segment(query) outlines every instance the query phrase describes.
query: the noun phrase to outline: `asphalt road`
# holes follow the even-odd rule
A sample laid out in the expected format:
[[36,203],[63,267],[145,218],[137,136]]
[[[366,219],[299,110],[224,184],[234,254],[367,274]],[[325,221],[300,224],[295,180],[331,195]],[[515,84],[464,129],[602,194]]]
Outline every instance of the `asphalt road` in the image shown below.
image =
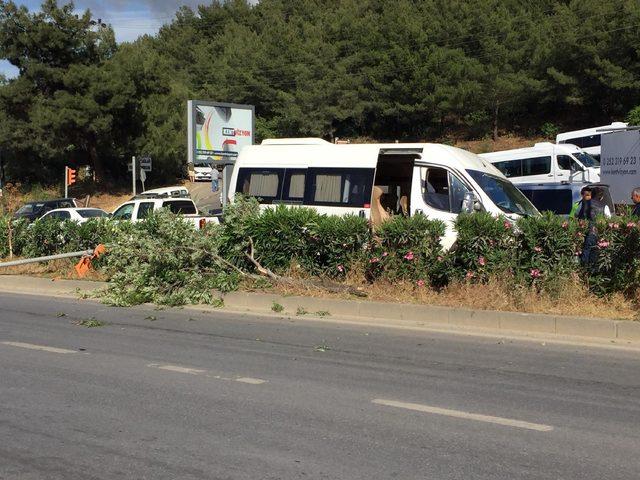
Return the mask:
[[[566,346],[478,337],[316,323],[299,319],[283,319],[186,310],[116,309],[85,301],[0,294],[0,479],[8,479],[434,479],[638,479],[640,475],[640,353],[579,346]],[[95,320],[109,324],[91,329],[77,323]]]

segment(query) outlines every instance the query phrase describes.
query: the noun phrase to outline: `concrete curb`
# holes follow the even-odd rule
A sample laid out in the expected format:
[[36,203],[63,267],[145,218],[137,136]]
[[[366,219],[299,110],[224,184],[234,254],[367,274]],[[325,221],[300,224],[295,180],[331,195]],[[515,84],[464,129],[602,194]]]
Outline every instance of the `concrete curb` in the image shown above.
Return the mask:
[[[606,319],[465,309],[426,305],[389,303],[369,301],[333,299],[246,292],[234,292],[221,295],[224,301],[223,309],[238,312],[273,314],[309,319],[330,318],[335,322],[342,318],[352,323],[362,323],[392,327],[429,328],[455,330],[479,330],[486,333],[501,334],[537,335],[631,342],[640,342],[640,322]],[[68,280],[55,280],[39,277],[29,277],[14,275],[0,275],[0,292],[19,293],[76,297],[80,294],[93,292],[107,286],[104,282]],[[284,309],[279,312],[273,310],[274,303],[281,305]]]
[[469,329],[491,331],[495,333],[542,334],[552,336],[632,342],[640,342],[640,322],[621,320],[558,316],[554,315],[463,309],[437,306],[334,299],[257,293],[234,292],[223,295],[225,308],[237,311],[274,314],[273,305],[278,304],[282,306],[281,315],[295,316],[299,310],[307,313],[299,316],[321,317],[327,315],[381,325],[454,329]]

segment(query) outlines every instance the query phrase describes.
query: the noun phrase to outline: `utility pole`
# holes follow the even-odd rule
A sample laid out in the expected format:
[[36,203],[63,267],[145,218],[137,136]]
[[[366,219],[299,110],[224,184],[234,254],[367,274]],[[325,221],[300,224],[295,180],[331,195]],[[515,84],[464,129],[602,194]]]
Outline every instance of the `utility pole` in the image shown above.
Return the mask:
[[132,155],[132,188],[133,196],[137,195],[136,194],[136,157]]

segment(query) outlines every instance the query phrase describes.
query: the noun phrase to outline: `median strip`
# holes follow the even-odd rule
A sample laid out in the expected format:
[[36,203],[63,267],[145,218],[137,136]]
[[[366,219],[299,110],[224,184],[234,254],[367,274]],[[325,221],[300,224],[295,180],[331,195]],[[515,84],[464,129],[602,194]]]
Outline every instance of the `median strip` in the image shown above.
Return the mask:
[[511,427],[544,432],[548,432],[553,430],[552,426],[493,416],[472,413],[456,410],[447,409],[426,405],[381,399],[374,399],[371,403],[387,406],[428,413],[470,420],[496,424]]
[[77,353],[78,351],[59,348],[33,344],[18,342],[12,342],[6,341],[1,344],[15,347],[33,350],[43,351],[52,353],[67,354]]

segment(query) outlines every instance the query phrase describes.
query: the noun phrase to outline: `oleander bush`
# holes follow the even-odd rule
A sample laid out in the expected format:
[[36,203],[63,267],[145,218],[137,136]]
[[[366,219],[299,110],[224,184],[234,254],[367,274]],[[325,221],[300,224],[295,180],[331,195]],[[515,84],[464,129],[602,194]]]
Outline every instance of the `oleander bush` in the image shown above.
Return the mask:
[[249,257],[253,247],[254,259],[262,266],[280,275],[289,275],[293,266],[303,276],[321,276],[343,279],[350,272],[367,282],[408,283],[415,289],[442,288],[452,284],[486,284],[496,278],[513,286],[514,295],[532,289],[553,298],[572,285],[581,285],[602,296],[620,293],[635,299],[640,288],[640,222],[627,216],[597,221],[598,240],[596,262],[586,268],[580,264],[579,256],[588,226],[585,222],[547,214],[521,219],[515,224],[505,217],[493,217],[485,213],[461,214],[454,223],[458,239],[451,250],[444,252],[439,241],[445,233],[445,224],[419,215],[409,218],[395,216],[372,232],[365,218],[354,216],[339,217],[322,215],[308,208],[279,206],[262,212],[254,198],[241,198],[227,207],[223,223],[199,230],[169,212],[156,212],[143,222],[135,223],[96,219],[79,225],[73,222],[39,221],[30,224],[0,216],[0,256],[8,257],[8,230],[11,222],[13,256],[31,257],[94,248],[99,242],[107,245],[109,253],[96,264],[111,281],[105,300],[118,306],[147,302],[177,304],[215,301],[213,290],[229,291],[237,288],[244,277],[258,272]]
[[447,263],[440,242],[445,232],[445,224],[440,221],[427,219],[424,215],[417,215],[412,217],[395,216],[377,228],[370,244],[366,273],[369,280],[381,278],[391,281],[401,280],[415,282],[416,286],[423,287],[429,285],[438,286],[442,284],[447,270]]

